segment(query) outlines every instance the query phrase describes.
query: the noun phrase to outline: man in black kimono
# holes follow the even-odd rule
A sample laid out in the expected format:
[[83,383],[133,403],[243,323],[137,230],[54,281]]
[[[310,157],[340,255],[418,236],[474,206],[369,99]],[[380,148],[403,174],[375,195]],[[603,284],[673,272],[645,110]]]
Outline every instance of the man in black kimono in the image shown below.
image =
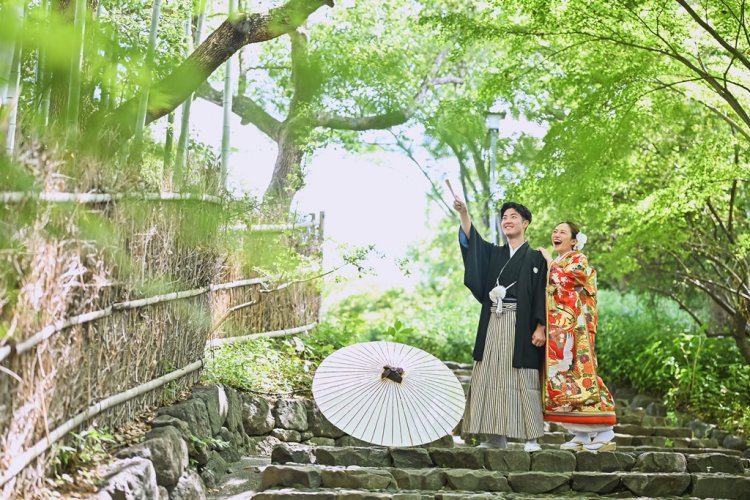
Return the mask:
[[503,448],[507,446],[507,437],[524,439],[527,452],[541,449],[535,440],[544,434],[541,400],[540,371],[543,367],[546,317],[545,294],[547,263],[539,251],[531,249],[525,239],[525,232],[532,219],[531,212],[523,205],[511,202],[503,204],[500,212],[502,230],[508,242],[505,246],[498,246],[484,240],[472,224],[465,203],[456,196],[454,207],[460,215],[459,241],[465,269],[464,283],[482,306],[473,354],[475,361],[463,425],[463,433],[487,435],[488,439],[479,446],[486,447]]

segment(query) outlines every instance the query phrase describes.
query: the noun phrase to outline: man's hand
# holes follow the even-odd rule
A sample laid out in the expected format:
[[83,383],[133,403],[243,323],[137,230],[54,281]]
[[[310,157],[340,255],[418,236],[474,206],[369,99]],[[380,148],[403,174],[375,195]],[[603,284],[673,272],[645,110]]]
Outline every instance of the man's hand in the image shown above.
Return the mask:
[[542,247],[538,247],[538,249],[537,249],[542,255],[549,265],[552,261],[552,257],[548,250],[546,248]]
[[471,219],[468,213],[468,209],[466,204],[459,196],[455,195],[454,196],[453,208],[458,212],[462,229],[467,238],[470,238],[472,224]]
[[466,205],[464,201],[462,200],[457,196],[455,196],[453,204],[453,208],[461,215],[468,214],[467,206]]
[[542,325],[538,325],[532,335],[531,341],[533,345],[539,347],[543,346],[546,342],[546,338],[545,327]]

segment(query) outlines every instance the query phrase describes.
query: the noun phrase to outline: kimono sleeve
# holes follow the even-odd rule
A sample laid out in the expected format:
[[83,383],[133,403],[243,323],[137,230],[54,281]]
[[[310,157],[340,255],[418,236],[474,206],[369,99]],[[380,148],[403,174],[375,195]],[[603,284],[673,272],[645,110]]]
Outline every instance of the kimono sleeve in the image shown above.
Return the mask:
[[531,305],[532,323],[531,328],[535,328],[537,324],[546,325],[547,321],[546,293],[547,279],[547,263],[540,251],[535,251],[533,262],[533,267],[531,275],[532,304]]
[[[467,246],[462,245],[460,235],[459,238],[459,244],[465,269],[464,278],[464,284],[471,291],[473,296],[481,303],[484,302],[486,296],[489,290],[485,290],[490,259],[492,253],[493,245],[483,239],[473,225],[472,225]],[[459,232],[463,231],[459,226]]]
[[565,270],[568,275],[572,278],[576,289],[590,296],[596,296],[597,292],[596,271],[590,267],[586,255],[580,254],[574,258],[570,265]]

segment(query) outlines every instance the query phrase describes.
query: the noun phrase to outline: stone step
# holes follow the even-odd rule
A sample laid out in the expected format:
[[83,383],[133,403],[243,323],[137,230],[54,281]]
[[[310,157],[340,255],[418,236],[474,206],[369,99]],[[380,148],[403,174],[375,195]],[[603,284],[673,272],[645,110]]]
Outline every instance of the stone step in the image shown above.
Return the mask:
[[691,429],[686,427],[651,426],[638,425],[631,424],[619,424],[614,426],[614,431],[616,434],[646,436],[662,436],[670,438],[693,438],[693,433]]
[[[358,490],[362,496],[373,493],[393,495],[397,492],[412,495],[404,498],[437,498],[435,492],[440,491],[441,496],[450,490],[457,494],[461,492],[509,492],[536,494],[560,494],[572,491],[597,495],[612,494],[619,496],[632,496],[659,497],[689,495],[700,498],[746,498],[750,490],[750,476],[680,472],[593,472],[575,471],[565,472],[477,470],[473,469],[408,469],[349,466],[299,465],[270,465],[262,472],[260,490],[269,495],[275,495],[274,490],[290,492],[289,488]],[[264,498],[260,492],[254,498]]]
[[748,464],[746,459],[721,453],[688,454],[658,450],[648,451],[638,450],[605,452],[597,453],[584,451],[576,453],[557,449],[548,449],[532,453],[514,449],[446,448],[422,448],[312,447],[285,444],[275,446],[271,456],[273,464],[313,464],[329,466],[391,467],[417,469],[449,468],[470,469],[485,469],[493,471],[512,472],[540,471],[547,472],[599,471],[610,472],[626,471],[655,472],[713,472],[733,474],[743,474]]
[[[735,457],[742,458],[743,454],[740,451],[723,448],[714,448],[710,447],[706,448],[696,447],[692,448],[686,447],[674,447],[641,445],[637,446],[617,444],[617,451],[631,453],[658,452],[669,452],[680,453],[685,455],[702,454],[708,453],[725,455]],[[546,450],[560,450],[560,444],[541,443],[542,448]],[[523,449],[523,444],[510,444],[509,449]]]
[[[687,448],[692,447],[707,447],[706,444],[713,444],[706,441],[695,438],[673,438],[660,435],[638,435],[620,434],[616,433],[614,440],[617,445],[638,446],[646,445],[664,447],[669,445]],[[539,440],[540,443],[555,444],[561,444],[571,439],[574,435],[564,432],[549,432],[544,434]]]
[[467,370],[471,371],[472,367],[473,369],[473,364],[469,363],[461,363],[450,361],[444,361],[444,363],[449,369],[454,370]]

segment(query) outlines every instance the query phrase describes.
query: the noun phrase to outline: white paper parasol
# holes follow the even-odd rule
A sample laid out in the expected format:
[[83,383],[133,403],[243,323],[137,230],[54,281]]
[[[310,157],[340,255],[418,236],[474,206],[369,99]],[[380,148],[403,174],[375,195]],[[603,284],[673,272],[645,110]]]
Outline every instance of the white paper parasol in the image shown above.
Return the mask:
[[370,443],[388,446],[414,446],[432,442],[449,433],[456,426],[463,414],[465,401],[462,386],[452,371],[437,358],[419,349],[402,344],[378,341],[357,344],[340,349],[326,358],[317,369],[313,382],[313,396],[323,415],[335,426],[347,434]]

